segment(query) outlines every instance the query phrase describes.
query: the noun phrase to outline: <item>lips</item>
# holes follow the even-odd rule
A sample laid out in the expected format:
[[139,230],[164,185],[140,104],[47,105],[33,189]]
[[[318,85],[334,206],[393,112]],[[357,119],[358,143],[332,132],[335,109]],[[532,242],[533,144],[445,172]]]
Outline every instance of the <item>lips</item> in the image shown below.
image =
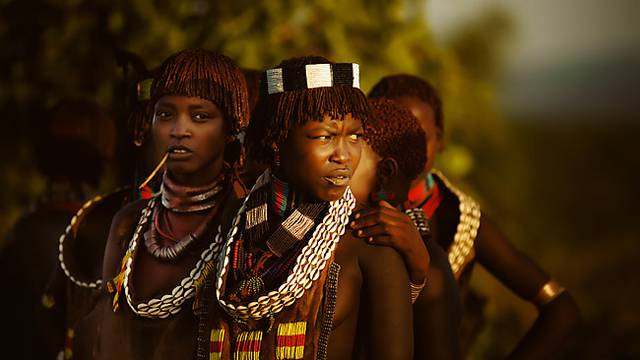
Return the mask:
[[349,176],[343,176],[339,175],[337,176],[325,176],[323,179],[327,181],[330,184],[334,186],[346,186],[349,184],[351,177]]
[[192,150],[189,148],[185,146],[181,145],[171,145],[167,150],[167,152],[170,158],[175,159],[179,159],[188,157],[192,154]]
[[329,175],[322,178],[331,185],[343,187],[348,185],[350,181],[352,173],[349,169],[340,169],[333,172]]

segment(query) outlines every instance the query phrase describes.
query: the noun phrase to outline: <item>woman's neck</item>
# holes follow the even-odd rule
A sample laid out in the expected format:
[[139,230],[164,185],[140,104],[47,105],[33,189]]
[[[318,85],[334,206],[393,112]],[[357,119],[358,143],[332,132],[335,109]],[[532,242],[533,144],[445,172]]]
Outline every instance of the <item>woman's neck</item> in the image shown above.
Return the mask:
[[165,208],[178,212],[191,212],[209,209],[215,206],[218,202],[219,195],[223,191],[225,179],[224,172],[220,171],[216,177],[206,183],[199,182],[201,185],[195,186],[184,185],[174,178],[173,174],[167,171],[163,176],[163,180],[161,188],[162,199],[162,203]]
[[220,175],[223,170],[224,166],[224,162],[220,159],[215,161],[212,165],[207,168],[201,170],[196,172],[190,173],[179,173],[169,172],[172,179],[175,183],[181,186],[188,187],[199,187],[210,183],[217,179]]

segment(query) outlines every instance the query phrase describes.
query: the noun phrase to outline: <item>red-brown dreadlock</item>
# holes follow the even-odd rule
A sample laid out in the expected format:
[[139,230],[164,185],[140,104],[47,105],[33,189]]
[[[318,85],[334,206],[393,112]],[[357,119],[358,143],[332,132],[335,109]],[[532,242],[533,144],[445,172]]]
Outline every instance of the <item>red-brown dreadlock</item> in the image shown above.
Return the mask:
[[[249,146],[249,156],[259,161],[271,162],[273,156],[272,145],[279,146],[283,144],[290,130],[309,121],[321,121],[326,114],[336,119],[341,119],[348,114],[365,122],[367,118],[368,109],[366,97],[360,89],[344,85],[306,89],[291,90],[280,93],[268,95],[265,74],[263,74],[261,85],[261,94],[251,119],[247,133],[247,139]],[[288,59],[276,66],[280,68],[290,68],[302,72],[305,64],[332,64],[329,60],[323,57],[315,56]]]
[[400,169],[409,179],[414,179],[423,171],[426,161],[426,136],[418,121],[409,110],[390,100],[383,98],[374,98],[369,100],[370,111],[364,138],[374,151],[383,158],[392,158],[396,160]]
[[167,95],[176,95],[192,97],[197,97],[211,101],[219,107],[224,115],[225,122],[231,134],[236,134],[242,127],[246,126],[249,116],[248,94],[245,79],[238,66],[229,58],[216,52],[200,49],[188,49],[179,52],[167,58],[153,74],[154,78],[150,90],[150,97],[143,117],[137,120],[132,120],[132,127],[138,131],[136,138],[144,137],[149,130],[155,104],[160,97]]
[[255,107],[257,102],[260,94],[260,80],[263,72],[261,70],[242,68],[242,71],[246,81],[248,92],[249,105],[252,112]]
[[442,103],[437,91],[430,83],[423,79],[413,75],[403,74],[397,74],[384,77],[372,88],[369,94],[370,98],[384,97],[390,99],[395,99],[407,96],[414,96],[426,103],[432,108],[435,116],[435,124],[440,130],[444,131]]

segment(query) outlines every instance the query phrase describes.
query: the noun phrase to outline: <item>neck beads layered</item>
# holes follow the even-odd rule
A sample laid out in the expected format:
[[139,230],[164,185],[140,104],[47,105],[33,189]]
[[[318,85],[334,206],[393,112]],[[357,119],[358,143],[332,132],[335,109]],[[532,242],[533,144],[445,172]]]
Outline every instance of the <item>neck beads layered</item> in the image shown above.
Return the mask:
[[285,307],[291,305],[304,294],[319,277],[333,253],[340,238],[344,233],[352,210],[355,206],[355,199],[348,188],[341,199],[331,202],[301,202],[293,209],[289,207],[284,220],[276,218],[274,222],[279,224],[269,236],[270,219],[268,199],[272,190],[270,185],[273,181],[269,169],[257,181],[234,220],[232,228],[223,249],[224,254],[216,282],[216,296],[223,309],[237,321],[258,320],[267,317],[272,318]]
[[[132,311],[139,316],[151,318],[165,318],[181,311],[183,303],[187,300],[195,296],[202,284],[202,280],[214,269],[214,261],[219,253],[223,240],[218,226],[217,233],[210,235],[214,238],[209,246],[204,249],[194,267],[189,273],[170,293],[146,302],[135,303],[130,286],[130,278],[136,253],[139,248],[139,240],[144,228],[149,228],[143,235],[145,239],[145,245],[152,256],[161,261],[171,261],[176,259],[185,252],[189,245],[195,242],[206,233],[211,222],[217,212],[226,176],[224,170],[219,177],[211,183],[196,189],[179,186],[172,182],[169,176],[165,172],[161,193],[151,199],[143,211],[127,251],[122,261],[119,275],[114,279],[111,290],[115,292],[113,300],[113,308],[115,312],[118,308],[118,300],[123,288],[128,305]],[[159,226],[159,220],[163,212],[175,211],[181,213],[205,211],[209,211],[195,231],[180,239],[176,239],[172,232],[171,225],[164,229]],[[170,245],[164,247],[158,240],[159,235],[174,242]],[[158,197],[162,198],[159,203]]]

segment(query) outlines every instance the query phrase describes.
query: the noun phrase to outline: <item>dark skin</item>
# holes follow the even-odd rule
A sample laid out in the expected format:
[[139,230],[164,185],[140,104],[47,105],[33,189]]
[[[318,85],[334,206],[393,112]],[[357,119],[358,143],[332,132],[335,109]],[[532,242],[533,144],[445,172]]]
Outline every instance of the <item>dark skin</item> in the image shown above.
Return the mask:
[[[475,243],[476,258],[479,264],[484,267],[518,297],[535,305],[534,300],[539,290],[551,278],[534,261],[513,246],[490,218],[483,214]],[[520,341],[514,351],[509,355],[509,359],[532,359],[549,358],[560,351],[567,340],[575,331],[579,322],[579,311],[569,292],[565,292],[544,306],[538,306],[538,319]],[[433,159],[443,148],[442,131],[436,124],[433,111],[429,105],[416,97],[411,96],[398,98],[397,101],[408,108],[419,121],[427,135],[429,145],[427,150],[429,159]],[[429,161],[423,173],[426,175],[431,169],[433,162]],[[466,291],[469,283],[463,281],[461,291]],[[437,239],[437,224],[434,224],[434,238]]]
[[[168,154],[166,167],[173,179],[181,185],[197,186],[211,182],[218,177],[223,167],[224,148],[228,137],[222,111],[211,101],[195,97],[168,95],[160,98],[155,105],[152,133],[157,156]],[[171,262],[161,262],[145,251],[137,252],[135,271],[133,271],[133,287],[138,301],[146,300],[170,290],[192,269],[206,243],[201,242],[186,254]],[[105,253],[105,260],[103,268],[103,278],[108,280],[116,276],[119,271],[119,259],[123,256],[124,244],[129,241],[141,210],[146,205],[146,201],[138,201],[124,208],[114,218]],[[195,229],[207,214],[188,214],[183,220]],[[176,234],[180,237],[187,234]]]
[[[459,359],[458,333],[459,319],[459,302],[458,287],[449,265],[446,253],[430,239],[423,239],[408,216],[394,207],[404,202],[412,180],[400,171],[394,158],[382,158],[366,144],[362,152],[361,162],[352,181],[352,188],[358,201],[367,204],[367,208],[357,212],[351,226],[359,238],[367,240],[371,244],[388,246],[398,249],[403,256],[407,268],[411,276],[411,281],[419,284],[426,280],[426,285],[413,306],[413,314],[415,347],[414,359]],[[372,194],[381,190],[386,193],[399,195],[390,197],[389,201],[372,201]]]
[[[341,266],[333,328],[329,343],[328,359],[353,359],[356,335],[365,343],[361,345],[367,352],[366,359],[408,359],[412,358],[413,340],[411,328],[412,323],[408,284],[409,280],[400,255],[390,248],[380,247],[371,247],[360,241],[350,241],[353,236],[348,230],[336,247],[335,261]],[[362,143],[362,123],[348,114],[341,119],[333,119],[327,116],[320,121],[310,121],[291,130],[284,144],[280,147],[281,165],[278,175],[308,196],[325,201],[338,200],[346,189],[360,158]]]

